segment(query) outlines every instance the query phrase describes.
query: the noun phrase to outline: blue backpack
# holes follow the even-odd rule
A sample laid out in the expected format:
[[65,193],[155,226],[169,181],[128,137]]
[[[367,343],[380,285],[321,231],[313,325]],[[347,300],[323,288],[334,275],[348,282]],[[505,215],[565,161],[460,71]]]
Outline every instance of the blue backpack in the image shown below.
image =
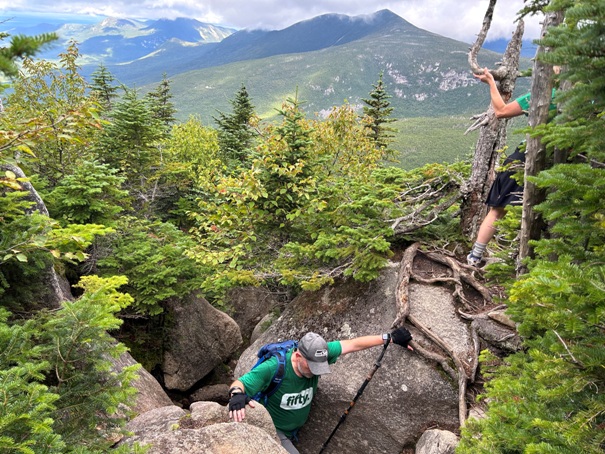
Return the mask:
[[252,397],[255,400],[260,402],[262,398],[262,403],[266,405],[267,399],[276,392],[281,384],[285,374],[286,366],[286,353],[293,348],[297,348],[298,342],[294,340],[289,340],[281,342],[266,344],[260,348],[257,354],[258,360],[251,369],[253,369],[268,359],[275,356],[277,358],[278,366],[269,385],[265,390],[261,390]]

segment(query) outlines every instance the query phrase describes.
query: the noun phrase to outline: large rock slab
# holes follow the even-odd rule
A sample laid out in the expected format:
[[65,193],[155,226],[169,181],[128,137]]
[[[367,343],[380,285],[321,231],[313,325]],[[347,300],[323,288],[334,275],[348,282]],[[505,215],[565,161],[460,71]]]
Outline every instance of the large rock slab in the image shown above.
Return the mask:
[[465,365],[467,370],[471,370],[476,354],[470,331],[469,324],[461,320],[456,311],[455,302],[451,291],[444,287],[442,287],[411,283],[409,287],[410,313],[421,323],[445,342]]
[[[215,424],[229,422],[228,411],[228,407],[212,402],[196,402],[190,406],[191,414],[190,422],[183,428],[200,428]],[[262,405],[256,404],[254,407],[248,406],[246,412],[245,424],[253,425],[267,432],[275,441],[279,442],[275,427],[270,415]]]
[[512,352],[519,351],[522,347],[522,342],[520,337],[516,331],[501,323],[493,320],[487,317],[477,318],[473,321],[471,326],[476,330],[479,336],[489,344],[505,351]]
[[193,405],[190,413],[175,406],[159,408],[150,411],[135,418],[127,424],[127,429],[132,432],[131,436],[120,441],[121,445],[132,445],[138,443],[147,447],[147,454],[224,454],[228,453],[249,454],[287,454],[286,450],[282,448],[270,418],[264,407],[250,408],[246,423],[229,423],[227,408],[211,402],[200,402]]
[[447,431],[433,429],[425,432],[420,438],[416,446],[415,454],[455,454],[455,450],[459,442],[458,438],[454,433]]
[[188,414],[186,411],[174,405],[171,405],[163,407],[157,408],[144,413],[134,418],[127,424],[126,429],[134,434],[134,436],[144,436],[148,433],[169,432],[179,427],[180,420]]
[[147,454],[225,454],[229,453],[246,454],[288,454],[285,449],[260,428],[251,425],[240,423],[222,423],[198,429],[181,429],[170,432],[161,432],[151,433],[144,437],[140,437],[137,441],[148,446]]
[[279,303],[275,295],[266,288],[258,287],[244,287],[235,289],[229,292],[227,299],[227,303],[231,306],[233,312],[231,315],[240,328],[243,339],[249,339],[258,323],[274,309]]
[[[146,369],[141,366],[137,372],[138,377],[131,383],[137,390],[136,400],[132,410],[139,414],[147,412],[154,409],[172,405],[172,401],[158,382]],[[137,364],[136,360],[127,352],[116,359],[112,358],[111,359],[115,371],[119,372],[125,367]]]
[[[399,454],[405,446],[413,445],[428,426],[456,431],[459,427],[457,385],[433,363],[410,351],[393,344],[387,350],[380,367],[330,444],[330,452]],[[385,268],[378,279],[368,284],[348,280],[314,292],[304,292],[292,302],[273,326],[243,353],[234,374],[239,376],[249,370],[254,363],[257,350],[264,343],[288,339],[298,339],[309,331],[319,332],[329,341],[387,332],[397,313],[395,296],[399,263],[394,263]],[[373,367],[381,352],[381,346],[341,357],[333,367],[333,373],[322,377],[309,420],[299,433],[300,438],[299,449],[302,454],[318,452]],[[471,344],[465,340],[470,337],[462,322],[453,329],[451,315],[454,310],[454,301],[449,292],[432,293],[425,299],[419,286],[410,295],[410,306],[415,316],[430,319],[430,325],[445,338],[458,341],[462,338],[461,354],[466,355],[465,348]],[[417,339],[423,338],[416,330],[408,326]],[[432,303],[444,305],[433,311]],[[430,314],[425,315],[422,309],[428,307]],[[415,305],[423,297],[423,303]]]
[[186,391],[220,364],[239,348],[242,343],[242,338],[239,327],[231,317],[213,307],[201,296],[191,295],[189,297],[170,302],[169,309],[172,319],[168,334],[168,345],[164,355],[162,367],[164,374],[164,383],[167,389]]

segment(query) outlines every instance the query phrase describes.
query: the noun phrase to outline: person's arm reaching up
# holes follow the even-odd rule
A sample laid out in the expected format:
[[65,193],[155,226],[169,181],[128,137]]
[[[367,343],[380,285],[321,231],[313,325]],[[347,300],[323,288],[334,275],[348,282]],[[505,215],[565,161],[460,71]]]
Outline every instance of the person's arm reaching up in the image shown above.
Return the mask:
[[510,118],[518,116],[524,113],[521,107],[517,101],[513,101],[507,104],[502,98],[492,74],[485,67],[483,74],[478,75],[474,74],[475,77],[489,86],[491,102],[496,116],[498,118]]

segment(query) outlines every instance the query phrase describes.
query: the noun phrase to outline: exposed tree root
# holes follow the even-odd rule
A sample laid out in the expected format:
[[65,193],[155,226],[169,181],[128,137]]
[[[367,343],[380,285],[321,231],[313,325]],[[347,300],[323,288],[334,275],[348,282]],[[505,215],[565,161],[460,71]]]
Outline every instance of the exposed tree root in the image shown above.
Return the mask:
[[[400,264],[396,294],[397,312],[392,328],[400,326],[407,320],[426,337],[439,347],[447,356],[435,352],[423,346],[417,340],[410,343],[417,353],[430,360],[437,362],[452,379],[458,381],[459,409],[460,425],[466,420],[467,408],[466,398],[467,382],[474,382],[478,365],[479,343],[479,337],[476,331],[471,328],[471,339],[474,351],[471,361],[467,363],[461,359],[452,346],[431,330],[410,313],[409,288],[411,279],[426,284],[439,284],[454,285],[453,294],[462,305],[470,312],[477,312],[480,308],[465,296],[463,283],[467,284],[478,292],[483,297],[483,307],[492,301],[489,291],[474,277],[475,269],[461,264],[453,258],[443,254],[434,252],[424,253],[427,258],[435,262],[448,267],[451,271],[451,276],[425,278],[414,272],[413,264],[415,258],[420,250],[420,243],[415,243],[406,249]],[[474,315],[459,311],[462,318],[473,319]],[[454,364],[456,368],[451,368],[450,361]]]
[[410,277],[411,277],[413,262],[420,244],[419,243],[415,243],[407,248],[402,259],[398,276],[398,280],[396,294],[396,301],[398,309],[397,315],[390,329],[393,329],[404,323],[409,313],[409,292],[408,292]]
[[445,351],[446,351],[456,366],[458,373],[458,384],[459,406],[459,416],[460,424],[462,425],[466,419],[467,410],[466,399],[466,389],[469,372],[467,372],[464,364],[453,350],[453,348],[437,335],[425,326],[412,315],[408,315],[408,320],[425,335],[429,338]]
[[[425,254],[432,260],[445,265],[449,267],[452,271],[454,279],[457,281],[456,288],[454,294],[466,307],[469,302],[464,296],[462,285],[462,280],[473,288],[480,293],[484,300],[484,306],[492,301],[491,295],[488,289],[480,283],[477,280],[474,276],[474,272],[476,268],[465,265],[461,265],[458,261],[445,255],[432,252]],[[470,304],[473,309],[477,309],[474,305]]]

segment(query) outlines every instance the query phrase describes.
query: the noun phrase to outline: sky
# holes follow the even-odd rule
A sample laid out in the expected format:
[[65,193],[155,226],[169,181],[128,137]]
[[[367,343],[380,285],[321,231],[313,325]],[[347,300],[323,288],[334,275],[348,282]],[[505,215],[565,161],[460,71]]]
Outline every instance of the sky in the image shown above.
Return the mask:
[[[5,19],[10,13],[25,12],[50,13],[65,16],[78,14],[139,19],[152,19],[184,17],[196,19],[200,21],[240,29],[261,29],[277,30],[285,28],[297,22],[328,13],[345,14],[351,16],[366,15],[387,8],[417,27],[467,43],[474,42],[483,20],[489,0],[400,0],[396,1],[366,0],[99,0],[0,0],[0,18]],[[510,38],[515,27],[516,14],[524,5],[524,0],[499,0],[495,7],[494,18],[487,40]],[[526,19],[525,39],[535,39],[540,35],[540,17]]]

